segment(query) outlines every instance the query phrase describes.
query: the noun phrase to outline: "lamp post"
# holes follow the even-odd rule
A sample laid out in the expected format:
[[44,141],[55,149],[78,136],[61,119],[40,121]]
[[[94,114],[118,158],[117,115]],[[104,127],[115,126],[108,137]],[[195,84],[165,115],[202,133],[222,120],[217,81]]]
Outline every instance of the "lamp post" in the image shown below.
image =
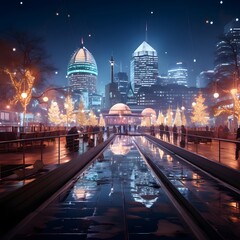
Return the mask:
[[24,107],[23,116],[23,124],[21,125],[25,126],[26,111],[27,103],[26,105],[27,93],[26,92],[22,92],[21,95],[21,96],[23,100],[23,109]]
[[229,92],[231,92],[233,100],[233,132],[234,130],[234,133],[237,128],[238,122],[237,123],[236,112],[236,108],[237,94],[237,90],[238,89],[234,88]]
[[48,100],[49,100],[47,96],[44,96],[43,98],[43,102],[47,104],[47,109],[46,120],[46,124],[48,128],[48,107],[49,109]]

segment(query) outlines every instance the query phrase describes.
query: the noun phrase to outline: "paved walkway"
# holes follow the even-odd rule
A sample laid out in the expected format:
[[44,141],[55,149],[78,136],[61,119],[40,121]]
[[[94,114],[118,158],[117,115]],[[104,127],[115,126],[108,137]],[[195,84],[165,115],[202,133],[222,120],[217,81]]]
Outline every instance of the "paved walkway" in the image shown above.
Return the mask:
[[[195,144],[192,142],[186,143],[185,149],[205,157],[209,159],[220,163],[237,170],[240,170],[240,161],[235,160],[235,143],[230,141],[231,140],[223,140],[223,139],[220,141],[216,139],[215,139],[211,141],[213,142]],[[179,140],[178,140],[176,144],[180,147]],[[159,134],[155,134],[157,138],[160,138]],[[170,143],[174,144],[173,143],[172,139],[170,139]],[[163,140],[167,141],[166,140],[165,137]]]

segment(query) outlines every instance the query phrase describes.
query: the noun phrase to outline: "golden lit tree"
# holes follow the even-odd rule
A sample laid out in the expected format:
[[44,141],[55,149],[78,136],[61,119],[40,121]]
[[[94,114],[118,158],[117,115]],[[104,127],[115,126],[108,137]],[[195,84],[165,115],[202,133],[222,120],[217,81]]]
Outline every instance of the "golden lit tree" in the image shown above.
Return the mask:
[[99,122],[98,125],[102,127],[106,126],[105,125],[105,121],[102,114],[100,114]]
[[164,125],[164,116],[162,112],[160,110],[158,116],[156,123],[158,125],[162,124],[163,123]]
[[32,90],[34,86],[35,77],[32,74],[29,70],[16,72],[12,72],[7,69],[4,69],[5,73],[9,76],[13,87],[14,87],[15,91],[15,95],[13,97],[12,101],[15,105],[19,101],[23,108],[23,126],[25,122],[25,114],[26,116],[27,107],[31,100],[32,96]]
[[64,106],[65,110],[65,114],[61,114],[62,122],[66,124],[68,127],[69,123],[75,122],[76,118],[76,116],[74,112],[74,104],[70,95],[68,95],[65,99]]
[[80,126],[86,126],[88,123],[84,107],[84,104],[82,100],[80,100],[78,112],[76,116],[77,116],[76,121]]
[[[230,91],[225,90],[224,92],[226,93],[225,96],[224,101],[220,101],[220,103],[214,107],[214,116],[218,116],[224,114],[225,114],[228,116],[234,116],[234,120],[238,121],[233,125],[239,125],[240,117],[240,105],[239,94],[237,91],[237,89],[233,89]],[[235,128],[238,126],[234,126]]]
[[52,101],[48,111],[48,120],[52,123],[56,125],[59,125],[61,123],[60,112],[59,107],[57,103],[58,102]]
[[169,107],[167,111],[166,120],[166,125],[170,126],[168,127],[172,126],[173,122],[173,116],[172,109]]
[[181,126],[182,125],[181,112],[179,108],[180,107],[177,107],[175,116],[174,123],[176,126]]
[[96,116],[93,111],[94,110],[90,110],[89,115],[88,121],[88,125],[90,125],[94,126],[98,124],[98,122]]
[[209,117],[209,113],[207,111],[207,106],[204,105],[205,99],[202,94],[201,91],[195,99],[195,104],[192,105],[193,108],[192,113],[191,120],[194,124],[202,126],[208,124]]

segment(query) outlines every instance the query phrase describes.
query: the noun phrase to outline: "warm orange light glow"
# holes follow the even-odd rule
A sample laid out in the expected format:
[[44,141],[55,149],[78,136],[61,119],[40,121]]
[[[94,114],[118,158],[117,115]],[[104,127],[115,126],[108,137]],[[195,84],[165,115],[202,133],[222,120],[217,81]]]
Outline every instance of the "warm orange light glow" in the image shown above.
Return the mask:
[[44,98],[43,96],[43,101],[46,102],[48,102],[48,97],[46,95]]
[[27,98],[27,93],[25,92],[24,91],[21,95],[22,98],[25,99]]
[[233,95],[237,93],[237,89],[231,89],[231,94]]

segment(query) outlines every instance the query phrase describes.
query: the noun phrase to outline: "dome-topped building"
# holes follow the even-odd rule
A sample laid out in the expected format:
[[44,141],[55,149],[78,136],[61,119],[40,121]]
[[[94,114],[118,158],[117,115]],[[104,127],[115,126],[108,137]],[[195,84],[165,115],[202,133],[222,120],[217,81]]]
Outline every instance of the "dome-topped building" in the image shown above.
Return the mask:
[[122,103],[117,103],[111,107],[108,113],[109,114],[104,114],[105,121],[106,125],[117,125],[115,126],[124,125],[136,125],[140,124],[140,123],[142,116],[141,114],[136,114],[132,113],[131,109],[126,104]]
[[110,108],[109,113],[109,114],[114,115],[114,114],[119,115],[131,115],[132,113],[129,107],[125,104],[121,103],[118,103],[116,104]]
[[67,72],[67,76],[69,81],[69,85],[71,86],[73,90],[77,90],[81,91],[86,90],[90,93],[95,93],[96,91],[96,82],[98,74],[98,71],[96,62],[92,54],[83,46],[83,42],[82,41],[82,46],[74,52],[69,62]]

